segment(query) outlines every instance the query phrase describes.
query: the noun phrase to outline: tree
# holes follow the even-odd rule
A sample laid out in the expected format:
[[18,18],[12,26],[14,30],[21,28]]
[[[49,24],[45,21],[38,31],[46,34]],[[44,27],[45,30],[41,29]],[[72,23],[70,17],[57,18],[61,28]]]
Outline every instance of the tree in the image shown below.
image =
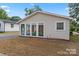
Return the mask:
[[42,10],[38,5],[34,5],[33,11],[34,10],[33,12],[38,11],[42,11]]
[[0,9],[0,19],[8,19],[8,16],[5,10],[1,8]]
[[79,21],[79,3],[69,3],[69,13],[70,17],[71,17],[75,19],[77,20],[75,21]]
[[[71,26],[70,27],[71,31],[74,31],[79,32],[79,3],[70,3],[68,4],[69,8],[69,13],[70,17],[72,17],[73,18],[70,24]],[[75,20],[74,21],[74,19],[75,19]]]
[[71,31],[77,31],[77,21],[73,20],[72,20],[70,25],[71,27]]
[[79,32],[79,23],[77,23],[77,32]]
[[25,14],[26,16],[31,14],[32,12],[33,14],[33,9],[29,8],[30,9],[26,8],[25,11],[26,13]]
[[79,32],[79,23],[75,20],[71,20],[70,25],[70,31],[71,33],[75,32]]
[[38,5],[34,5],[34,7],[32,8],[26,8],[25,11],[26,13],[25,14],[26,16],[31,14],[32,13],[36,11],[42,11],[42,10]]
[[18,16],[12,16],[10,20],[13,21],[18,21],[22,19]]

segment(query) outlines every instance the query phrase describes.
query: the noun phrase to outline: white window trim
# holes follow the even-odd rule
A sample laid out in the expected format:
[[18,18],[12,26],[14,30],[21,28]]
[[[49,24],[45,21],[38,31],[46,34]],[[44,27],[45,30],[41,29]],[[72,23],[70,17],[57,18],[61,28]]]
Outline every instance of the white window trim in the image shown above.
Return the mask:
[[[44,37],[45,33],[44,29],[43,27],[44,34],[43,32],[43,36],[38,36],[38,26],[39,24],[43,24],[43,25],[45,28],[44,23],[30,23],[32,24],[27,23],[25,24],[23,23],[25,26],[25,31],[24,35],[21,35],[21,23],[20,26],[20,35],[22,36],[33,37]],[[36,36],[32,36],[32,25],[36,25]],[[26,24],[27,24],[31,25],[30,26],[30,35],[26,35]]]
[[[27,35],[27,33],[25,34],[25,36],[31,36],[31,29],[30,29],[30,35]],[[30,28],[31,28],[31,24],[28,24],[28,25],[30,25]],[[25,27],[25,32],[26,32],[26,27]],[[27,25],[27,24],[26,25]]]
[[[36,36],[32,36],[32,29],[31,32],[31,37],[44,37],[45,33],[44,35],[45,31],[43,34],[43,36],[38,36],[38,25],[41,24],[44,26],[44,23],[33,23],[30,25],[36,25]],[[44,32],[44,29],[43,30]]]
[[[37,37],[38,36],[37,33],[37,23],[32,23],[31,26],[30,32],[31,30],[31,36],[33,37]],[[33,36],[32,33],[32,25],[36,25],[36,36]]]
[[20,33],[19,31],[21,37],[21,23],[19,27]]
[[[24,35],[25,37],[26,35],[26,29]],[[26,25],[24,24],[25,29],[26,27]]]
[[30,24],[30,36],[32,36],[32,24]]
[[45,33],[44,35],[45,31],[44,33],[44,27],[45,27],[44,23],[38,23],[38,25],[43,25],[43,36],[39,36],[38,34],[38,37],[44,37]]
[[[55,30],[58,31],[65,31],[65,21],[56,21],[55,24]],[[57,30],[57,23],[60,23],[63,22],[64,26],[63,30]]]

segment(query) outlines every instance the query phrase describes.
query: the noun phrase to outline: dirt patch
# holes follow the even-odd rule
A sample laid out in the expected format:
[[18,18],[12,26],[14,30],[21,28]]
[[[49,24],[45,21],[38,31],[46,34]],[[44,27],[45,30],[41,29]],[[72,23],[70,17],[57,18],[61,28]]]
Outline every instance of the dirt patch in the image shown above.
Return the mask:
[[61,40],[57,40],[51,39],[53,40],[47,39],[33,38],[29,38],[23,37],[25,38],[21,37],[17,37],[14,39],[12,39],[0,40],[0,53],[6,54],[9,55],[13,55],[17,56],[15,55],[24,56],[22,55],[26,56],[31,55],[29,56],[34,56],[38,55],[42,56],[46,56],[51,55],[49,56],[56,55],[79,55],[79,43],[67,41]]

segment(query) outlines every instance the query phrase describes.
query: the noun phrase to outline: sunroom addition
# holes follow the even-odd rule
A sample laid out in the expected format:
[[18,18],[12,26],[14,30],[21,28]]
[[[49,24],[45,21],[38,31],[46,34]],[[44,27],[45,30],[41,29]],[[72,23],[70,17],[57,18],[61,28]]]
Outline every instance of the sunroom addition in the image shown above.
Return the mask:
[[36,37],[40,36],[44,36],[44,27],[43,23],[38,23],[40,24],[21,24],[21,35],[24,36],[38,36]]

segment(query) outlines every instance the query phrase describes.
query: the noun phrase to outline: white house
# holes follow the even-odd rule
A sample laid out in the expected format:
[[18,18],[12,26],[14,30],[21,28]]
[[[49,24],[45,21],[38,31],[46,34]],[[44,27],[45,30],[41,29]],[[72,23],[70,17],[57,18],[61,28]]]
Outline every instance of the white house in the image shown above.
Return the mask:
[[33,13],[32,14],[27,16],[27,17],[22,20],[21,20],[18,22],[17,23],[19,24],[20,28],[20,35],[23,36],[35,37],[48,38],[64,39],[69,40],[69,31],[70,27],[69,29],[69,23],[71,18],[67,16],[60,15],[52,13],[41,11],[37,11]]
[[19,31],[19,25],[17,24],[15,24],[17,23],[9,20],[6,20],[0,19],[0,32],[8,32],[15,31]]

